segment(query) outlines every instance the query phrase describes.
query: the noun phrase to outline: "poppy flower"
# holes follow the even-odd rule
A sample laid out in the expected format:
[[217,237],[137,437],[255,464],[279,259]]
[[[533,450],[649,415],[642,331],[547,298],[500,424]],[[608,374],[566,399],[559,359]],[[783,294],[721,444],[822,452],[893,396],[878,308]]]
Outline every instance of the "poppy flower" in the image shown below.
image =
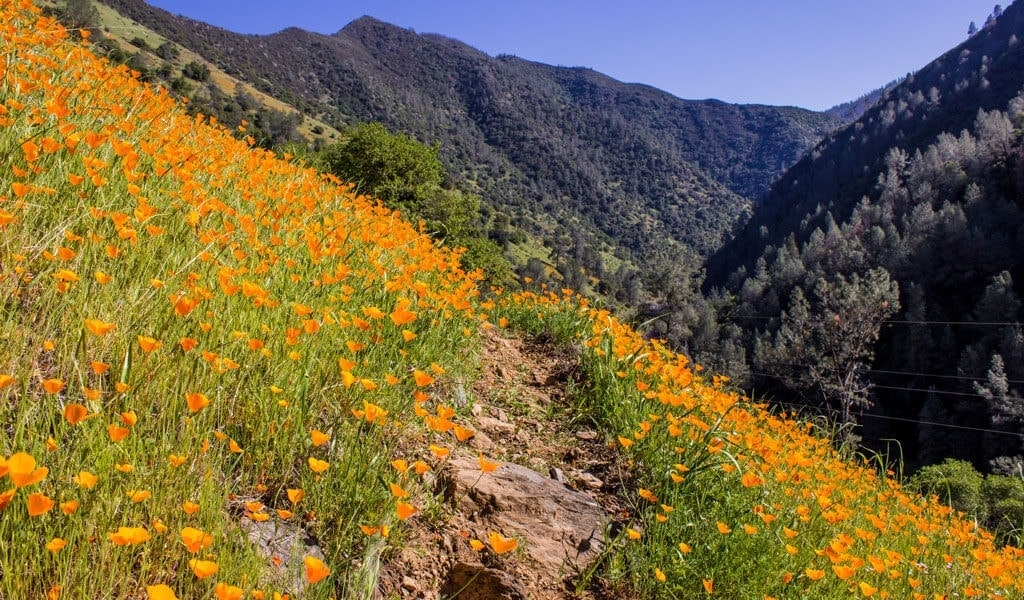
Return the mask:
[[130,499],[132,503],[139,503],[143,502],[151,497],[152,493],[148,490],[143,490],[133,491],[135,490],[127,492],[127,495]]
[[393,496],[397,498],[405,498],[409,496],[408,492],[398,485],[394,483],[389,484],[390,491]]
[[306,555],[303,560],[306,578],[310,583],[314,584],[324,579],[330,575],[330,568],[322,561],[312,556]]
[[191,413],[195,413],[210,404],[210,400],[204,394],[195,392],[190,393],[186,393],[186,402]]
[[105,322],[101,320],[93,319],[85,319],[84,322],[86,329],[91,333],[98,336],[105,336],[116,328],[116,324],[112,322]]
[[40,493],[33,493],[29,495],[27,500],[28,514],[31,517],[39,516],[48,512],[55,506],[55,501],[44,494]]
[[25,487],[40,482],[45,478],[49,471],[47,467],[42,467],[36,468],[36,460],[30,455],[23,452],[18,452],[7,459],[6,464],[7,472],[13,484],[18,488]]
[[183,543],[190,553],[194,554],[209,546],[213,540],[213,536],[198,529],[190,527],[185,527],[179,532]]
[[199,511],[201,507],[199,504],[191,501],[185,501],[182,505],[182,509],[187,515],[192,515]]
[[218,572],[219,568],[218,564],[213,561],[190,559],[188,565],[198,579],[204,579]]
[[0,389],[5,388],[15,383],[17,380],[16,378],[10,375],[6,374],[0,374]]
[[304,490],[298,489],[288,488],[286,491],[288,497],[293,506],[300,502],[304,498],[305,494]]
[[516,539],[512,538],[508,538],[497,532],[490,532],[488,535],[488,543],[493,551],[497,554],[502,554],[514,550],[518,547],[518,543]]
[[463,442],[467,440],[475,435],[475,431],[473,429],[460,426],[456,424],[453,429],[453,432],[456,438],[459,442]]
[[112,424],[108,424],[107,429],[108,435],[112,442],[119,442],[126,438],[130,434],[131,430],[127,428],[122,427]]
[[478,463],[480,467],[482,472],[486,473],[494,471],[500,467],[500,463],[491,461],[487,459],[482,455],[478,455]]
[[64,382],[62,380],[55,378],[42,380],[41,384],[44,390],[49,394],[56,394],[63,390],[65,386]]
[[67,545],[67,541],[63,539],[58,537],[52,539],[46,543],[45,548],[52,553],[56,553],[62,550]]
[[219,582],[214,588],[214,594],[217,600],[242,600],[244,594],[244,590],[236,586],[230,585],[224,582]]
[[172,454],[168,456],[168,460],[172,467],[179,467],[187,461],[186,457],[181,455]]
[[108,538],[116,545],[121,546],[138,544],[149,540],[151,537],[148,531],[141,527],[128,527],[120,526],[117,531],[108,534]]
[[147,600],[179,600],[171,588],[165,584],[157,584],[159,585],[148,586],[146,587],[147,593]]
[[66,515],[70,515],[77,511],[80,503],[76,500],[67,500],[69,501],[61,502],[59,505],[60,510]]
[[159,349],[163,344],[154,338],[140,335],[136,337],[139,345],[144,352],[149,353]]
[[319,474],[325,472],[329,467],[329,462],[327,461],[321,460],[314,457],[309,457],[307,462],[311,470],[315,473]]
[[76,425],[86,419],[88,415],[88,410],[84,405],[73,403],[65,406],[63,413],[63,417],[72,425]]
[[82,470],[72,478],[74,483],[83,488],[90,489],[94,487],[98,481],[98,477],[90,472]]
[[397,515],[400,520],[406,520],[419,512],[419,509],[408,503],[400,500],[396,504],[396,511]]
[[423,371],[419,370],[414,370],[414,380],[417,386],[421,387],[425,387],[430,385],[435,382],[435,378]]
[[0,511],[3,511],[9,505],[15,494],[17,490],[15,487],[0,494]]

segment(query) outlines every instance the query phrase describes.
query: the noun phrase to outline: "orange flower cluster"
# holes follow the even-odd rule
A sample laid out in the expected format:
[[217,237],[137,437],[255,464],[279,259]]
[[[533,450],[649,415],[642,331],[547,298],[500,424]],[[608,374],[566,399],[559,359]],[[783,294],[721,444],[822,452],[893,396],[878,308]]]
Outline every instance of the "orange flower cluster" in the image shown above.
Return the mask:
[[[474,322],[480,275],[460,269],[460,252],[445,250],[387,209],[335,180],[263,151],[202,115],[190,116],[160,88],[142,83],[126,68],[97,57],[27,0],[0,0],[0,150],[7,159],[0,166],[0,293],[18,309],[3,312],[4,348],[0,349],[0,390],[5,428],[18,433],[0,447],[0,474],[11,486],[0,494],[0,530],[17,533],[3,544],[25,564],[41,565],[13,589],[0,587],[0,596],[37,597],[90,579],[90,568],[109,570],[110,580],[136,581],[137,558],[187,566],[175,581],[146,581],[151,597],[269,595],[230,584],[260,579],[228,565],[236,546],[222,541],[227,515],[218,509],[237,497],[258,494],[267,504],[244,512],[250,520],[298,519],[317,527],[319,513],[338,495],[359,496],[346,450],[356,446],[386,448],[406,427],[401,421],[444,369],[434,362],[459,352]],[[400,521],[419,512],[412,498],[383,493],[378,500]],[[330,577],[332,554],[296,565],[313,585]],[[458,442],[473,436],[439,404],[433,414]],[[51,568],[57,554],[76,557],[78,573],[55,583],[63,569]],[[75,591],[80,596],[136,596],[138,591],[92,588]],[[423,475],[437,453],[425,448],[407,471]],[[362,536],[349,530],[335,532],[339,546],[364,544]],[[180,531],[181,543],[165,542],[168,531]],[[386,536],[390,517],[375,527]],[[370,499],[362,509],[376,512]]]
[[[811,434],[810,426],[751,402],[725,389],[727,377],[700,377],[700,368],[654,339],[648,341],[604,311],[596,310],[563,294],[526,292],[503,297],[499,311],[514,320],[523,313],[552,322],[573,318],[588,327],[583,340],[590,373],[607,374],[611,381],[591,383],[625,394],[623,409],[635,415],[631,430],[619,432],[617,446],[650,469],[642,476],[634,518],[643,527],[627,528],[628,538],[651,543],[650,547],[625,551],[641,554],[654,561],[651,594],[701,590],[725,597],[748,597],[751,590],[764,590],[764,597],[884,597],[922,600],[943,597],[1018,597],[1024,590],[1024,550],[995,546],[992,536],[939,502],[903,491],[890,474],[879,474],[874,466],[842,457],[826,438]],[[721,556],[743,557],[744,569],[723,569]],[[751,581],[751,573],[761,573],[763,580]],[[699,503],[705,506],[699,511],[685,508]]]

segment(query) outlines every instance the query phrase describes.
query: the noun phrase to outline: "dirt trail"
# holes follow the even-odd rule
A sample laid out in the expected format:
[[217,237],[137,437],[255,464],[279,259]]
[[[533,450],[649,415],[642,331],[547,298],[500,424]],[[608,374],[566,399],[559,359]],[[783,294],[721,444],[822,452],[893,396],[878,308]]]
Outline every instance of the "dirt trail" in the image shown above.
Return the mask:
[[[445,499],[441,519],[414,519],[406,529],[400,549],[386,555],[379,579],[378,599],[398,598],[480,600],[487,598],[558,600],[569,598],[600,598],[609,596],[592,585],[577,590],[581,574],[599,560],[607,533],[618,531],[624,509],[616,494],[629,484],[629,472],[600,433],[572,414],[573,390],[581,381],[577,350],[542,339],[521,339],[493,329],[485,333],[480,376],[468,397],[476,435],[452,455],[434,482],[435,492]],[[521,540],[518,550],[498,555],[488,549],[474,552],[469,543],[472,538],[485,541],[492,530]],[[476,458],[481,454],[503,465],[493,472],[483,473]],[[457,390],[452,396],[468,396]]]

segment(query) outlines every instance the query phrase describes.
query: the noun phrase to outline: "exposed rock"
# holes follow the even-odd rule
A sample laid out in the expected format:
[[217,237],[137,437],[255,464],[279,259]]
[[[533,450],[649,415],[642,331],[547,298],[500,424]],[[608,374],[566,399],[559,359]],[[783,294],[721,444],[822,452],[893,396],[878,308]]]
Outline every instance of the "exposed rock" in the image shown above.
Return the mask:
[[269,572],[276,573],[278,579],[299,597],[303,597],[307,582],[303,574],[303,558],[308,555],[324,560],[323,552],[314,539],[309,536],[305,530],[297,525],[272,519],[260,522],[245,517],[241,517],[240,526],[246,533],[249,540],[266,561]]
[[599,437],[599,433],[593,430],[580,430],[575,433],[575,438],[586,441],[595,440]]
[[604,527],[608,520],[602,507],[586,494],[573,490],[526,467],[507,463],[491,473],[482,473],[476,461],[459,458],[449,462],[447,475],[450,479],[449,492],[459,503],[459,508],[473,520],[508,536],[515,536],[520,539],[527,555],[536,563],[539,574],[554,583],[587,567],[598,555],[603,544]]
[[468,443],[471,448],[479,452],[489,452],[494,446],[494,444],[490,437],[479,428],[470,439]]
[[497,436],[509,435],[513,435],[515,431],[515,426],[509,422],[485,416],[479,416],[476,420],[479,429],[489,434]]
[[527,595],[512,575],[498,570],[460,562],[454,565],[444,586],[441,591],[443,597],[456,597],[460,600],[527,600]]

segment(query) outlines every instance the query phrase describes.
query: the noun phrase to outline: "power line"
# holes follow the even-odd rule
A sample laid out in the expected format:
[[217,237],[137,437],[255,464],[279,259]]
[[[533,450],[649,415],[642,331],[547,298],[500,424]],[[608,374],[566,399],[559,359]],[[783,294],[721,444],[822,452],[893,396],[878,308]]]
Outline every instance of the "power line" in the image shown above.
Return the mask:
[[[882,320],[881,323],[895,325],[899,324],[910,325],[946,325],[969,326],[991,326],[995,327],[1016,326],[1021,326],[1021,322],[968,321],[938,321],[916,320]],[[781,318],[781,315],[777,316],[755,315],[728,315],[727,318],[734,319],[761,320],[775,320]],[[816,321],[823,324],[826,321]]]
[[[894,375],[901,375],[911,377],[922,377],[959,380],[968,381],[979,381],[987,379],[987,377],[974,377],[958,375],[946,375],[887,370],[879,369],[869,369],[868,372],[873,373],[889,374]],[[1024,380],[1006,379],[1007,383],[1024,384]]]
[[[875,369],[867,369],[865,373],[875,373],[895,375],[900,375],[908,377],[922,377],[944,379],[949,379],[974,382],[982,382],[987,380],[987,375],[981,376],[946,375],[887,370]],[[784,363],[780,362],[775,364],[782,366],[811,369],[813,365],[800,364],[796,363]],[[1019,384],[1024,385],[1024,380],[1006,379],[1005,381],[1010,384]],[[770,377],[774,377],[773,375],[765,374],[759,374]]]
[[[869,418],[881,420],[885,420],[905,422],[929,426],[973,431],[987,433],[1007,435],[1024,438],[1024,433],[998,430],[936,422],[911,419],[871,413],[859,413],[858,418]],[[785,402],[779,402],[777,401],[772,403],[782,406],[787,406],[791,408],[801,409],[812,408],[808,406]],[[838,415],[842,411],[827,407],[822,407],[822,411],[833,415]]]

